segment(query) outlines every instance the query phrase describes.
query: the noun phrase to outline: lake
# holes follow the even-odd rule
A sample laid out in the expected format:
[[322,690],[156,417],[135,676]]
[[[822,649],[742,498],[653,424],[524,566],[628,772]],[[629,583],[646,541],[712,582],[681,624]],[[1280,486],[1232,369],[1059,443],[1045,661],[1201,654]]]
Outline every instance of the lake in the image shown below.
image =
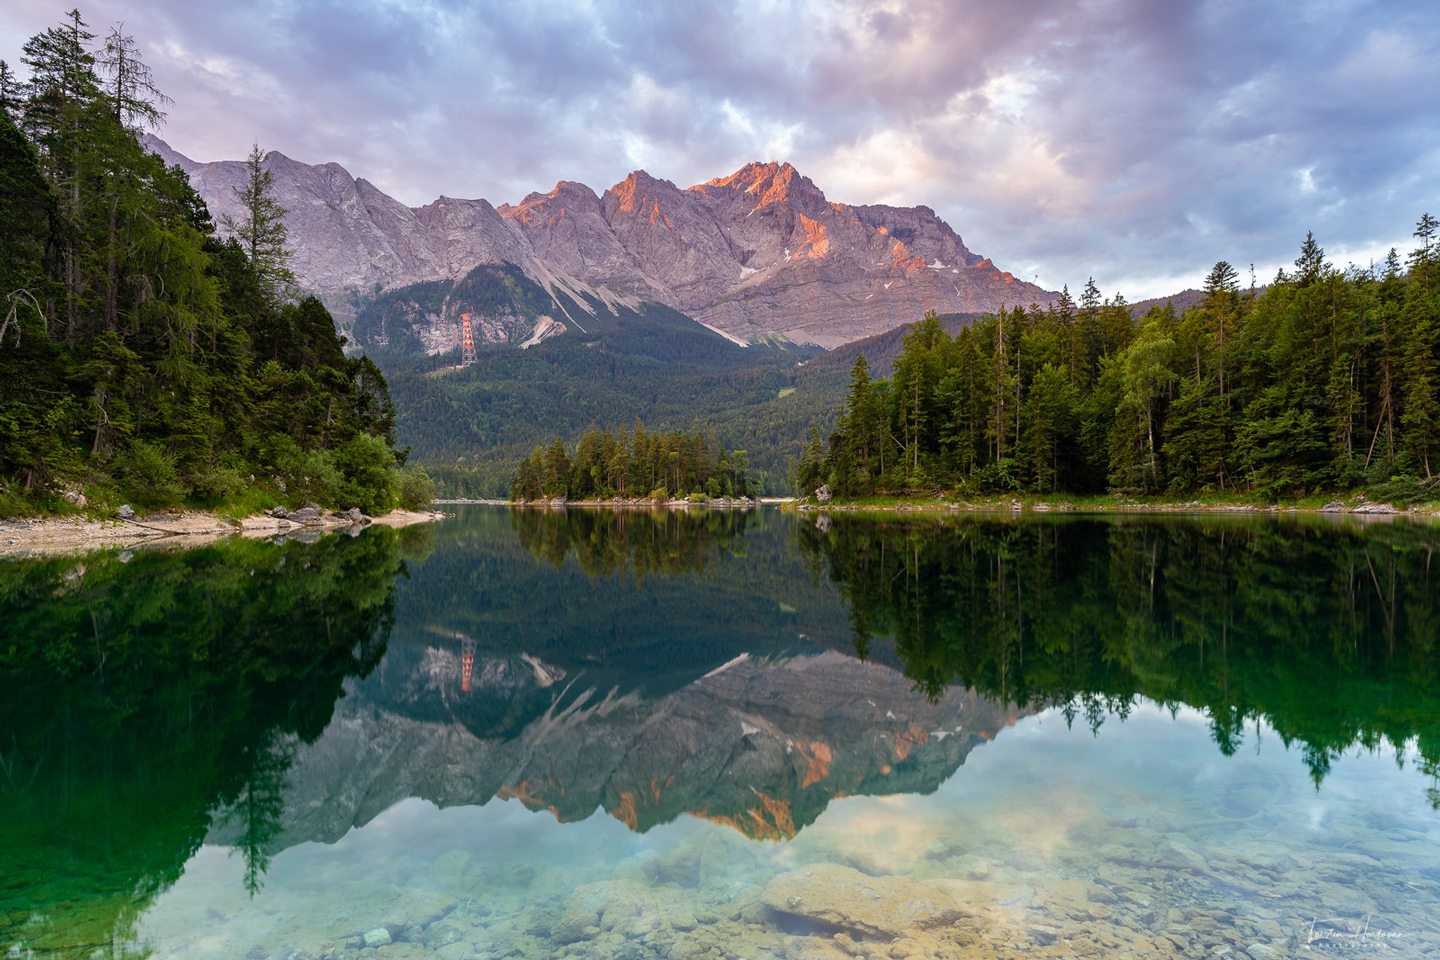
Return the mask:
[[523,511],[466,506],[438,525],[284,541],[232,541],[186,551],[117,551],[0,565],[0,948],[14,958],[520,958],[1437,957],[1440,942],[1440,527],[1421,523],[1258,517],[823,515],[778,512]]

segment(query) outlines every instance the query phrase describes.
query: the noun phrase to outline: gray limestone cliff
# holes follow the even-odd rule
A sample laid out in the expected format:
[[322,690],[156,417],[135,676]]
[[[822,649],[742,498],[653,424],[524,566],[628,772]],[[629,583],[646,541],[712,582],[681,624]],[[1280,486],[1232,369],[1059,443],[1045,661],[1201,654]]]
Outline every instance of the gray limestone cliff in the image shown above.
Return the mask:
[[[639,170],[598,195],[586,185],[563,180],[547,193],[533,193],[514,205],[442,197],[421,208],[409,208],[336,164],[308,165],[272,151],[262,161],[273,177],[277,200],[285,206],[296,274],[305,290],[319,294],[344,318],[374,293],[434,280],[458,280],[479,265],[512,263],[547,290],[581,290],[606,301],[659,302],[743,341],[777,337],[831,347],[912,322],[926,312],[978,312],[1051,301],[1055,295],[1017,279],[968,249],[956,232],[928,207],[854,206],[829,201],[818,187],[787,163],[751,163],[732,174],[684,189]],[[244,175],[243,161],[196,163],[152,135],[145,135],[145,146],[185,170],[215,216],[237,213],[233,193]]]

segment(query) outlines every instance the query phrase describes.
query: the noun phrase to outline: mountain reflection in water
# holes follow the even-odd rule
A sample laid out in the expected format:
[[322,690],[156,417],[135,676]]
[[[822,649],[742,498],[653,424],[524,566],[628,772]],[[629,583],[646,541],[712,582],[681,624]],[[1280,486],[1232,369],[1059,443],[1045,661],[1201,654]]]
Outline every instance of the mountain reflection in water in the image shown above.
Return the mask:
[[[1417,768],[1409,787],[1440,805],[1439,607],[1429,562],[1440,532],[1412,523],[1371,526],[1231,519],[798,517],[764,512],[516,511],[483,508],[426,532],[379,531],[307,545],[228,544],[193,552],[0,565],[0,614],[16,639],[0,650],[7,685],[0,804],[0,945],[82,956],[144,952],[137,926],[156,898],[187,872],[226,871],[197,853],[202,842],[240,852],[242,883],[264,900],[267,866],[309,840],[349,850],[368,824],[415,817],[416,798],[441,809],[512,800],[572,830],[598,837],[596,810],[623,831],[689,836],[685,821],[714,822],[742,842],[797,840],[838,798],[927,795],[951,780],[977,747],[1037,712],[1099,734],[1150,704],[1203,717],[1220,758],[1272,729],[1318,790],[1353,750],[1388,752]],[[1257,794],[1247,787],[1220,812],[1254,814]],[[418,944],[434,924],[409,922],[393,932]],[[342,946],[363,930],[342,925],[323,934]],[[161,909],[152,926],[180,937]]]

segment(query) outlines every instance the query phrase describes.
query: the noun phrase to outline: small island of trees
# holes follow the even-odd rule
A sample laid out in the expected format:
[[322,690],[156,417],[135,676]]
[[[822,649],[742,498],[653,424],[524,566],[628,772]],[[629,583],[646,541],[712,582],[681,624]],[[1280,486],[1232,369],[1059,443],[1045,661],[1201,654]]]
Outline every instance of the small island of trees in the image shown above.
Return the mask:
[[620,429],[616,435],[592,425],[570,451],[559,437],[546,447],[537,446],[522,461],[511,487],[511,500],[522,501],[561,498],[574,500],[648,499],[741,497],[750,494],[749,457],[746,450],[725,451],[716,438],[702,433],[650,432],[638,420],[632,430]]

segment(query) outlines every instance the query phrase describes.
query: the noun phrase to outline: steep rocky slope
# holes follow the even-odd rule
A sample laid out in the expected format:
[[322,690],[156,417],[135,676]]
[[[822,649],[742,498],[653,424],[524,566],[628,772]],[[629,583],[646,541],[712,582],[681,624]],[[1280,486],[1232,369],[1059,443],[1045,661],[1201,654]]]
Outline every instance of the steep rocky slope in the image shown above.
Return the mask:
[[[744,341],[776,337],[831,347],[913,321],[926,311],[977,312],[1007,305],[1048,302],[1054,295],[1017,279],[968,249],[956,233],[928,207],[853,206],[829,201],[818,187],[787,163],[751,163],[732,174],[684,189],[639,170],[599,195],[583,184],[565,181],[510,205],[442,197],[421,208],[409,208],[333,163],[311,166],[272,151],[263,162],[274,178],[277,199],[286,207],[296,272],[304,288],[320,294],[346,318],[376,294],[428,281],[461,279],[479,265],[511,263],[552,293],[610,303],[657,302]],[[215,214],[236,213],[232,191],[245,174],[242,161],[196,163],[149,135],[148,147],[185,170]],[[452,326],[456,319],[443,312],[430,320]]]

